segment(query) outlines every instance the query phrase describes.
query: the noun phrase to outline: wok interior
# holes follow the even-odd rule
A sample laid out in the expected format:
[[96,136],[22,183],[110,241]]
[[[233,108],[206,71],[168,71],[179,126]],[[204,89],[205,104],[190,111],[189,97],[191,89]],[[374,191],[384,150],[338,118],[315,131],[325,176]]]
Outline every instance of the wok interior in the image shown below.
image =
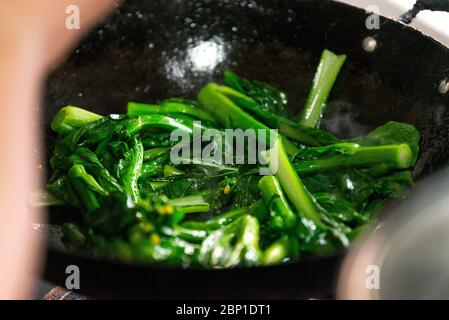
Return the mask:
[[[390,120],[412,123],[422,134],[421,156],[415,172],[418,178],[438,168],[445,163],[449,155],[449,119],[447,109],[448,98],[438,93],[438,85],[449,73],[448,49],[404,26],[382,19],[381,30],[367,30],[365,26],[366,15],[363,11],[330,1],[207,1],[156,1],[134,0],[126,3],[104,24],[84,40],[65,64],[55,71],[49,79],[45,96],[45,121],[47,127],[52,117],[63,105],[80,106],[101,114],[125,113],[127,101],[152,102],[175,96],[194,98],[199,89],[209,81],[220,81],[224,70],[230,69],[246,77],[267,82],[287,92],[292,108],[299,114],[305,101],[321,52],[325,48],[348,55],[348,60],[333,92],[323,126],[341,137],[350,137],[362,134]],[[364,52],[361,41],[367,36],[374,36],[378,43],[378,49],[372,53]],[[55,137],[47,128],[47,145],[49,150]]]

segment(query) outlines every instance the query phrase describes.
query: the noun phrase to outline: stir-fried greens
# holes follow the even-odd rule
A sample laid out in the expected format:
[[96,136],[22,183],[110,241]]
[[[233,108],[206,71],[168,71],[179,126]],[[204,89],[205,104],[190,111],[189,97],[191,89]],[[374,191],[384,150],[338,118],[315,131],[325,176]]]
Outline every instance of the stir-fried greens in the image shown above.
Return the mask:
[[[293,121],[287,95],[266,83],[245,79],[230,71],[225,71],[223,84],[209,83],[199,93],[196,101],[181,99],[169,99],[156,104],[129,103],[126,115],[98,115],[83,109],[70,106],[64,108],[53,118],[52,129],[61,135],[49,160],[53,171],[47,187],[48,192],[64,205],[79,210],[82,223],[65,223],[63,230],[68,244],[76,249],[89,251],[92,255],[146,263],[161,262],[187,266],[195,265],[211,268],[268,265],[297,260],[304,256],[330,254],[346,248],[365,226],[372,221],[388,199],[403,197],[413,182],[411,171],[418,157],[420,135],[412,125],[389,122],[365,136],[351,140],[341,140],[319,128],[329,95],[346,58],[325,49],[305,107],[299,119]],[[234,154],[237,141],[225,139],[230,129],[255,130],[259,133],[253,142],[266,148],[253,156],[248,150],[251,146],[251,137],[244,134],[244,154]],[[196,133],[207,135],[212,129],[215,134],[199,141],[194,138]],[[181,161],[173,161],[173,154],[183,154]],[[270,168],[269,172],[261,175],[261,167]],[[178,132],[178,138],[173,140],[173,132]],[[185,136],[189,138],[178,148]],[[203,158],[205,152],[213,157]]]

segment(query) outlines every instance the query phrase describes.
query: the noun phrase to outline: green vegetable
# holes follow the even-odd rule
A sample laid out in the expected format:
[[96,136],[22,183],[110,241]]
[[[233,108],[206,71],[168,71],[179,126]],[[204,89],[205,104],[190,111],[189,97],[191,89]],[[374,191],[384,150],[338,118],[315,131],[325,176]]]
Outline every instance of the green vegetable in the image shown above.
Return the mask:
[[[388,199],[405,197],[413,183],[412,171],[419,154],[419,133],[412,125],[390,122],[363,137],[344,141],[318,128],[329,95],[345,58],[325,50],[300,125],[291,115],[287,94],[268,84],[243,78],[230,71],[224,73],[224,85],[210,83],[200,90],[197,102],[179,98],[164,100],[157,104],[128,103],[127,115],[98,115],[79,108],[66,107],[56,114],[51,128],[59,135],[50,158],[51,172],[47,186],[47,194],[41,195],[37,204],[58,205],[74,209],[80,213],[73,222],[67,215],[62,228],[67,246],[84,251],[95,257],[116,259],[126,262],[163,263],[185,267],[226,268],[277,264],[300,259],[304,256],[320,256],[332,254],[344,249],[363,231],[369,230]],[[237,148],[238,138],[228,142],[227,133],[232,129],[265,134],[248,138],[238,155],[230,152]],[[171,158],[181,146],[188,149],[175,163]],[[258,146],[256,154],[251,154],[250,146]],[[172,138],[174,129],[179,134]]]
[[311,195],[304,185],[291,165],[284,148],[282,142],[278,139],[278,164],[279,168],[276,175],[289,199],[293,204],[299,214],[319,225],[323,224],[319,215],[318,210]]
[[182,208],[183,212],[187,213],[208,212],[210,210],[210,206],[208,202],[207,203],[201,195],[196,195],[198,196],[192,196],[170,200],[169,203],[175,207]]
[[257,81],[252,81],[244,78],[230,71],[224,71],[224,83],[229,87],[249,97],[262,109],[270,112],[274,115],[281,115],[288,116],[288,96],[283,92],[263,82]]
[[208,267],[223,268],[227,268],[239,265],[252,266],[257,265],[261,254],[259,246],[259,224],[256,218],[249,216],[244,216],[231,224],[223,228],[213,232],[209,237],[205,239],[202,245],[199,260],[202,265]]
[[274,265],[282,263],[288,257],[290,249],[289,250],[290,245],[287,238],[282,238],[281,240],[277,241],[274,243],[263,252],[262,261],[263,265]]
[[102,116],[96,114],[83,109],[71,106],[68,106],[61,109],[54,118],[51,124],[51,128],[55,131],[60,133],[65,134],[69,133],[89,123],[93,122],[102,118]]
[[262,129],[269,130],[269,127],[265,126],[243,110],[228,97],[221,92],[220,86],[214,83],[209,83],[198,93],[198,100],[205,109],[217,119],[224,128],[239,128],[244,130],[249,129]]
[[337,141],[337,139],[330,134],[316,129],[303,127],[291,120],[275,113],[271,110],[264,109],[263,107],[254,100],[247,96],[231,88],[224,86],[216,86],[215,89],[220,93],[228,98],[237,105],[246,111],[261,119],[263,123],[271,128],[279,129],[280,133],[296,141],[307,145],[318,146]]
[[318,68],[305,106],[300,119],[300,124],[305,127],[317,128],[319,126],[325,110],[329,96],[340,71],[346,60],[346,55],[337,55],[328,50],[324,50],[322,54]]
[[80,200],[81,205],[86,212],[91,212],[99,208],[100,204],[95,193],[91,190],[86,182],[89,180],[90,176],[85,177],[85,171],[81,170],[81,172],[74,166],[68,173],[71,185],[72,185],[76,193]]
[[134,202],[138,201],[139,194],[138,185],[138,180],[141,174],[144,154],[143,147],[142,143],[136,139],[133,139],[131,148],[129,152],[125,154],[125,158],[119,162],[119,176],[121,184],[124,189]]
[[73,179],[75,179],[79,181],[85,185],[91,190],[101,195],[107,195],[107,193],[92,176],[88,174],[83,166],[78,164],[75,164],[69,171],[69,176]]
[[296,216],[290,207],[284,195],[280,185],[278,181],[275,177],[271,176],[266,176],[260,180],[259,185],[265,204],[270,211],[271,219],[270,224],[272,228],[282,230],[291,228],[296,222]]
[[214,122],[214,118],[207,113],[200,109],[184,103],[172,101],[166,101],[159,105],[144,104],[133,102],[128,102],[128,115],[133,116],[140,116],[156,114],[164,114],[166,115],[177,114],[177,113],[195,117],[196,119],[205,121]]
[[412,158],[413,166],[416,162],[418,157],[419,151],[420,134],[416,128],[408,124],[395,122],[391,121],[384,125],[377,128],[367,135],[366,136],[353,139],[354,142],[359,144],[362,146],[379,146],[392,145],[407,144],[410,148],[412,152]]
[[321,171],[332,170],[341,167],[370,167],[383,164],[388,166],[389,169],[406,169],[410,168],[414,165],[412,152],[409,146],[405,144],[400,145],[369,147],[359,147],[358,145],[354,145],[354,152],[351,154],[344,154],[328,157],[324,157],[314,160],[301,160],[294,164],[294,169],[303,174],[309,174]]
[[170,153],[171,148],[167,147],[158,147],[160,148],[155,148],[148,150],[147,149],[144,153],[144,161],[148,161],[153,160],[168,154]]
[[[321,224],[321,220],[318,215],[317,210],[310,195],[294,170],[287,155],[281,139],[277,135],[274,139],[273,149],[270,151],[278,154],[276,175],[290,200],[298,211],[316,223]],[[198,99],[207,110],[215,115],[223,126],[227,128],[257,129],[268,130],[266,126],[256,120],[240,108],[224,95],[220,91],[218,85],[212,83],[208,85],[199,92]],[[266,160],[270,159],[269,153],[265,153]],[[273,162],[269,164],[273,167]]]

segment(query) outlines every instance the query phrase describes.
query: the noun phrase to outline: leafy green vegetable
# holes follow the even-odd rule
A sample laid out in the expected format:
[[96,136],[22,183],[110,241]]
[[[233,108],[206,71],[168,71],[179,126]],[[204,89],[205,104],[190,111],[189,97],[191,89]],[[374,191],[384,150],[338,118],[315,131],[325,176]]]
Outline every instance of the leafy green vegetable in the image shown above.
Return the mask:
[[251,98],[259,106],[264,110],[274,114],[288,116],[288,104],[287,95],[283,92],[265,83],[258,81],[252,81],[239,76],[231,71],[224,71],[224,83],[229,87]]
[[408,124],[391,121],[384,125],[377,128],[366,136],[354,139],[353,140],[354,142],[359,144],[362,146],[379,146],[392,145],[407,144],[412,151],[413,159],[413,166],[416,162],[418,157],[419,151],[420,134],[417,129],[413,126]]
[[256,218],[246,215],[227,226],[222,229],[214,231],[209,237],[205,239],[202,245],[199,260],[202,265],[207,267],[226,268],[239,265],[252,266],[257,265],[260,258],[259,239],[259,224]]
[[[325,51],[299,125],[290,115],[287,95],[269,84],[243,78],[230,71],[224,72],[224,85],[209,83],[198,93],[198,102],[182,99],[163,100],[158,104],[129,103],[126,115],[98,115],[83,109],[67,106],[56,115],[51,127],[59,136],[50,159],[52,172],[47,185],[48,196],[40,196],[39,203],[67,206],[80,212],[76,223],[68,218],[62,227],[67,245],[79,250],[87,250],[92,256],[147,263],[161,262],[187,267],[192,265],[210,268],[227,268],[241,266],[271,265],[300,259],[309,256],[322,256],[344,250],[357,235],[370,226],[388,199],[405,197],[413,182],[411,171],[416,162],[419,151],[419,133],[412,125],[390,122],[363,137],[345,142],[318,128],[329,94],[346,57]],[[239,139],[226,140],[228,130],[253,131],[265,134],[253,137],[243,136],[242,154],[233,154]],[[172,155],[181,146],[190,150],[175,162]],[[259,146],[256,154],[249,153],[251,144]],[[214,159],[204,158],[205,149]],[[174,130],[184,136],[171,137]]]
[[238,106],[251,114],[257,118],[263,123],[271,128],[279,129],[279,131],[287,137],[306,145],[318,146],[330,143],[334,143],[338,140],[329,133],[312,128],[303,127],[291,120],[276,113],[272,110],[268,109],[248,96],[229,87],[223,86],[216,86],[215,89],[220,93],[228,98]]
[[[309,219],[317,223],[321,223],[313,200],[300,180],[292,166],[286,152],[281,139],[277,135],[267,140],[268,145],[273,148],[271,151],[278,155],[276,161],[277,163],[276,174],[288,197],[298,211],[302,213]],[[269,128],[255,119],[244,111],[237,105],[220,92],[219,86],[212,83],[203,88],[198,95],[198,99],[207,110],[217,116],[220,122],[224,127],[231,128],[237,128],[261,130],[268,130]],[[270,159],[270,153],[265,153],[266,160]],[[271,140],[276,141],[271,146]],[[273,162],[269,164],[273,167]]]

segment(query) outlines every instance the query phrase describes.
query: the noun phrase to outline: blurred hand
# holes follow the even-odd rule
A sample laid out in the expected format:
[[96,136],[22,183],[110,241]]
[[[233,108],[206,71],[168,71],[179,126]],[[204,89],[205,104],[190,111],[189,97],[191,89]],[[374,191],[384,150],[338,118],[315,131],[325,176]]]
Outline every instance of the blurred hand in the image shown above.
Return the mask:
[[[39,174],[38,167],[40,160],[40,116],[39,107],[43,82],[50,69],[56,65],[75,44],[77,40],[107,13],[115,7],[117,1],[111,0],[0,0],[0,148],[2,155],[0,163],[0,299],[28,298],[32,295],[33,283],[29,280],[38,273],[41,244],[32,237],[31,223],[41,221],[40,212],[29,205],[31,195],[37,188],[36,178]],[[70,15],[66,8],[70,5],[78,6],[80,14],[80,30],[67,29],[66,22]]]
[[[37,66],[46,68],[59,62],[82,34],[87,33],[94,24],[113,8],[118,5],[118,0],[16,0],[12,1],[0,1],[0,51],[17,54],[22,58],[26,55],[33,55]],[[71,18],[69,9],[75,5],[80,10],[80,29],[71,30],[67,28],[66,21]]]

